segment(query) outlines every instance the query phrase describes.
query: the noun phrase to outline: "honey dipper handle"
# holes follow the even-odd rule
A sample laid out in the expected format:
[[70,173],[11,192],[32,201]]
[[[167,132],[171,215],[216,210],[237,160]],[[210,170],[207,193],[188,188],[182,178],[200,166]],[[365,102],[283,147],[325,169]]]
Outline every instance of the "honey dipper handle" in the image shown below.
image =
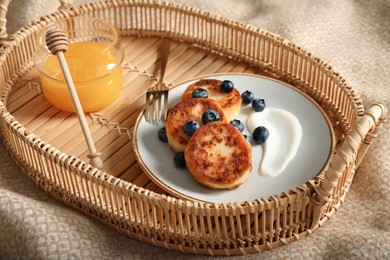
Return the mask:
[[68,42],[66,36],[61,30],[57,29],[52,29],[47,32],[46,37],[46,43],[50,51],[57,56],[62,71],[72,99],[83,133],[88,146],[90,163],[93,166],[99,169],[103,168],[103,163],[100,157],[101,153],[97,152],[83,111],[68,67],[65,59],[64,52],[67,51],[68,46]]

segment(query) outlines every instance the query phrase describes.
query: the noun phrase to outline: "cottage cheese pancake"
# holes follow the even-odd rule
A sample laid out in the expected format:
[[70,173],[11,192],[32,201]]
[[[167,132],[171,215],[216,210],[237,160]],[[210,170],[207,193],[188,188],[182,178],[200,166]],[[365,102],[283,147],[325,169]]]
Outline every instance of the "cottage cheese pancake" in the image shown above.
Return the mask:
[[228,123],[222,122],[213,122],[201,126],[194,134],[191,138],[185,151],[185,158],[188,170],[192,175],[196,181],[205,186],[212,189],[234,189],[244,183],[252,169],[252,151],[250,143],[244,137],[240,131],[234,126]]
[[206,98],[191,98],[182,101],[176,104],[169,112],[166,123],[166,133],[169,145],[174,152],[184,152],[186,148],[191,136],[190,136],[184,132],[184,126],[188,121],[193,120],[197,121],[200,124],[202,124],[202,115],[205,111],[209,110],[213,110],[217,111],[221,118],[222,123],[228,121],[223,109],[217,104],[214,100]]
[[188,86],[182,95],[182,100],[184,100],[192,97],[192,92],[195,90],[200,88],[206,90],[208,93],[208,98],[215,100],[220,106],[224,109],[225,113],[229,120],[235,119],[238,113],[241,106],[242,100],[240,92],[234,87],[230,92],[225,92],[221,91],[221,87],[222,81],[214,79],[202,79]]

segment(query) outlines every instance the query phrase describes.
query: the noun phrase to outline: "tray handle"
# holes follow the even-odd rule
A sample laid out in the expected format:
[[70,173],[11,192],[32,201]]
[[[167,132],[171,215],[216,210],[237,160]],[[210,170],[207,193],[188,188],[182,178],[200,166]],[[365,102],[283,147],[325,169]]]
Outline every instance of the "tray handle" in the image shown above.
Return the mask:
[[359,166],[368,149],[377,136],[377,132],[386,120],[388,110],[385,105],[377,103],[371,106],[353,128],[351,132],[346,137],[342,144],[338,147],[334,156],[326,172],[322,181],[318,184],[312,184],[316,192],[313,194],[312,201],[314,202],[313,219],[311,226],[311,228],[315,228],[323,217],[324,211],[336,186],[346,167],[348,167],[355,155],[356,157],[356,168]]

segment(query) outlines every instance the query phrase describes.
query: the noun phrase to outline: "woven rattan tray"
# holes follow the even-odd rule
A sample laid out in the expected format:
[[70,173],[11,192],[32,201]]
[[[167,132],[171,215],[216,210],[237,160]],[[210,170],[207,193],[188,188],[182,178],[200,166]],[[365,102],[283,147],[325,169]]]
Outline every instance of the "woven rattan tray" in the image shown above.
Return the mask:
[[[1,132],[5,145],[20,168],[38,187],[57,199],[114,229],[131,237],[160,247],[199,254],[222,255],[233,255],[259,252],[287,244],[311,233],[327,220],[339,207],[346,195],[356,170],[387,116],[387,108],[380,104],[374,104],[366,112],[359,97],[340,75],[321,59],[281,37],[252,26],[228,20],[203,11],[167,3],[128,1],[117,0],[80,6],[67,5],[63,0],[59,11],[28,24],[7,38],[3,29],[4,23],[0,24],[2,37],[0,53]],[[269,197],[238,203],[212,203],[182,200],[166,193],[148,178],[137,162],[131,144],[134,123],[145,102],[145,92],[156,80],[154,76],[158,66],[158,44],[163,37],[172,39],[171,53],[166,75],[166,82],[177,83],[203,75],[232,72],[257,74],[284,82],[308,95],[320,106],[330,119],[335,135],[336,144],[330,164],[316,177],[295,188]],[[57,20],[76,15],[93,15],[110,21],[118,28],[125,49],[124,68],[125,83],[120,98],[113,104],[98,113],[88,114],[88,122],[98,149],[103,153],[104,168],[100,171],[87,163],[87,149],[75,115],[57,110],[46,101],[40,90],[38,75],[33,62],[36,47],[35,38],[38,31],[47,24]],[[7,1],[2,1],[1,10],[6,10]]]

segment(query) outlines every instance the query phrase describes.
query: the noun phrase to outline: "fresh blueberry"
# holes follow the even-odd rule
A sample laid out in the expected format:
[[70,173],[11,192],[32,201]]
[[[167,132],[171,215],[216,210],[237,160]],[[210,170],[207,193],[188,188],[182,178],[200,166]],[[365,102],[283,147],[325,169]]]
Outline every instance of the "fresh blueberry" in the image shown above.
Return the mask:
[[234,126],[241,132],[243,132],[245,127],[244,128],[244,124],[241,121],[237,119],[233,119],[233,120],[229,122]]
[[163,127],[159,129],[158,134],[159,139],[163,142],[166,143],[168,142],[166,133],[166,129],[167,128]]
[[199,89],[196,89],[192,92],[191,97],[194,98],[208,98],[208,94],[207,90],[201,88],[197,88]]
[[267,140],[269,136],[269,132],[267,128],[262,126],[258,126],[254,131],[252,137],[253,135],[253,139],[257,144],[261,144],[263,143]]
[[215,121],[220,121],[221,119],[220,115],[219,114],[216,110],[206,110],[202,115],[202,123],[205,124]]
[[200,125],[197,121],[193,120],[191,120],[186,122],[183,128],[184,132],[190,136],[192,136],[195,132],[200,126]]
[[264,99],[256,98],[252,100],[252,107],[256,112],[260,112],[264,110],[266,105]]
[[178,168],[183,169],[186,167],[186,163],[185,159],[184,152],[177,152],[176,154],[175,152],[174,159],[174,163]]
[[245,139],[249,142],[251,142],[251,140],[250,136],[243,134],[245,135],[243,135]]
[[228,93],[232,91],[234,87],[233,81],[232,83],[230,80],[225,80],[221,83],[220,88],[220,90],[223,92]]
[[242,102],[245,104],[250,104],[254,98],[254,94],[251,91],[247,90],[243,92],[241,96],[242,98]]

